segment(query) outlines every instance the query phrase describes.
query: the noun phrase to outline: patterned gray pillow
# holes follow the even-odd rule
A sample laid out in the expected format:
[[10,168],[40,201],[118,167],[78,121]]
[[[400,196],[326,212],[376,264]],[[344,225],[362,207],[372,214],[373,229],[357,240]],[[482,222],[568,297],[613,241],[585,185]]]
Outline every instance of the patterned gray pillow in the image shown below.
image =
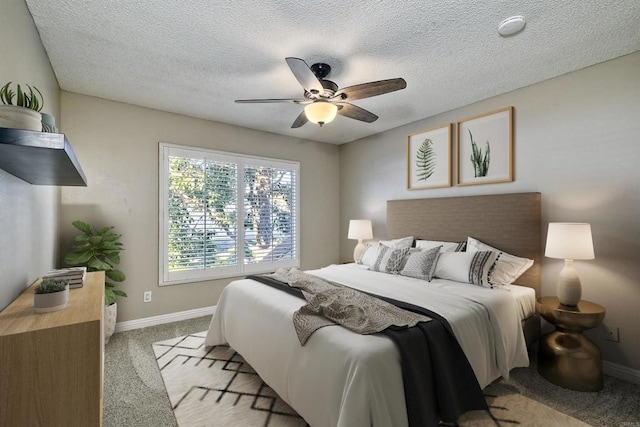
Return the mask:
[[378,257],[375,263],[370,268],[370,270],[393,274],[397,274],[401,264],[405,256],[409,252],[410,248],[401,248],[397,249],[381,244],[379,247]]
[[441,247],[440,246],[429,249],[425,249],[408,253],[405,259],[404,265],[399,272],[400,275],[431,281]]

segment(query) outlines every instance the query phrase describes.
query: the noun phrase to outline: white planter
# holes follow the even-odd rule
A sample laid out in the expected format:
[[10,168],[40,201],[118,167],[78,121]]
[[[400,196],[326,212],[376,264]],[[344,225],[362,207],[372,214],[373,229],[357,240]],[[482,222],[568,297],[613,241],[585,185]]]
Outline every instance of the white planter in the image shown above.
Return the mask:
[[42,294],[34,294],[34,309],[36,313],[44,313],[56,311],[64,309],[67,305],[69,293],[69,289],[67,285],[64,291]]
[[42,131],[41,115],[39,112],[23,107],[8,105],[0,105],[0,127],[38,131]]
[[113,334],[115,330],[116,321],[117,313],[117,303],[110,304],[112,305],[105,306],[104,315],[104,341],[105,345],[108,343],[110,338]]
[[57,129],[55,121],[55,117],[49,114],[45,113],[41,113],[42,131],[45,132],[57,133]]

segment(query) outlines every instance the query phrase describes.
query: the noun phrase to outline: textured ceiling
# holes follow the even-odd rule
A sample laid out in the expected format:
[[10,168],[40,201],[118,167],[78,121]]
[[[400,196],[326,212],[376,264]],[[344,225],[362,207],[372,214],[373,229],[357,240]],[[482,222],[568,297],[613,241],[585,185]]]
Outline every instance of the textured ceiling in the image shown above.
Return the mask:
[[[147,0],[26,0],[60,85],[64,90],[300,138],[341,144],[390,129],[613,58],[640,50],[640,0],[456,0],[452,1],[388,0],[368,1],[246,0],[225,1]],[[370,125],[341,116],[322,128],[310,123],[298,129],[289,128],[303,107],[295,104],[235,104],[234,99],[259,98],[300,98],[303,91],[284,60],[288,55],[305,59],[307,63],[326,62],[334,68],[329,78],[344,87],[375,80],[402,77],[408,82],[405,90],[353,102],[381,117]],[[503,39],[495,29],[502,20],[513,15],[523,15],[528,22],[521,34]]]

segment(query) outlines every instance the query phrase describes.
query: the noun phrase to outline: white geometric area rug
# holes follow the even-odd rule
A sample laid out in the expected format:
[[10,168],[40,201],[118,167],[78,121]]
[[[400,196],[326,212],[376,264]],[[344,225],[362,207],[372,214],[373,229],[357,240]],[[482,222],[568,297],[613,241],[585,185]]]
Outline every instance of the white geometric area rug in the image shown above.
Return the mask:
[[[307,426],[306,422],[269,387],[262,380],[245,360],[228,346],[204,347],[205,331],[160,342],[154,343],[153,349],[179,427],[217,427],[221,426],[272,427]],[[492,415],[482,411],[467,413],[458,420],[458,426],[541,426],[584,427],[588,425],[498,384],[492,384],[483,390]]]
[[153,349],[179,427],[231,426],[262,427],[307,426],[306,422],[269,387],[262,380],[245,360],[230,347],[222,345],[211,347],[204,347],[206,331],[155,343]]

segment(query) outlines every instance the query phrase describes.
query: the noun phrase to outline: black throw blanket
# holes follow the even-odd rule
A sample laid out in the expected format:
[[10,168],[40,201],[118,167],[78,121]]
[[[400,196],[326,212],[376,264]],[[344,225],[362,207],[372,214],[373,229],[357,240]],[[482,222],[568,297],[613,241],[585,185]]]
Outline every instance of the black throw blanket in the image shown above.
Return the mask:
[[[488,410],[482,391],[473,371],[448,322],[440,315],[422,307],[378,295],[366,293],[404,309],[431,317],[435,321],[421,322],[410,328],[389,328],[381,332],[389,337],[397,346],[401,355],[401,364],[407,413],[410,427],[425,427],[438,426],[441,420],[448,423],[455,423],[463,413],[473,410]],[[250,275],[248,278],[304,299],[300,290],[291,287],[287,284],[265,276]]]

